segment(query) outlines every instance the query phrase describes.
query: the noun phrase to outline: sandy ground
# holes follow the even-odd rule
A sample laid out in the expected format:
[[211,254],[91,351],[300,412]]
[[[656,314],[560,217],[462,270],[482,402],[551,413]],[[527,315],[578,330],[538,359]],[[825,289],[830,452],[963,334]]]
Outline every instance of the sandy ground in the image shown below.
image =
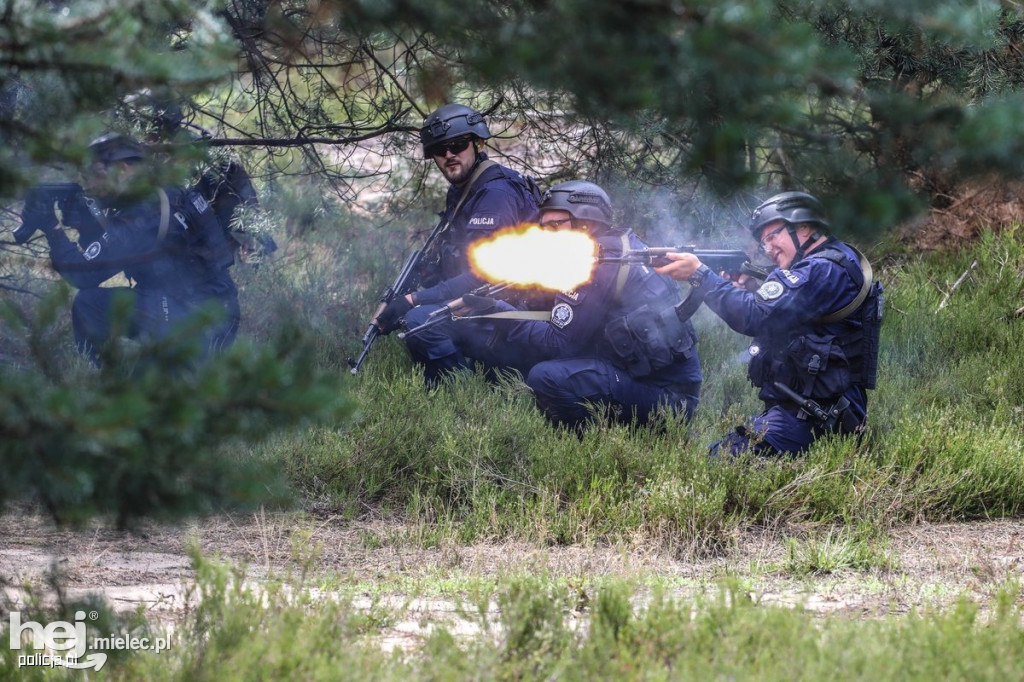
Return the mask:
[[[79,531],[57,530],[40,517],[21,513],[0,516],[0,580],[9,602],[17,604],[25,584],[43,585],[44,575],[55,568],[64,575],[69,596],[99,592],[117,609],[133,609],[141,604],[154,616],[172,617],[183,610],[193,573],[185,548],[187,541],[199,543],[204,554],[245,565],[252,580],[299,569],[303,563],[315,573],[354,585],[374,586],[424,585],[463,578],[537,574],[587,580],[600,577],[656,578],[682,595],[718,589],[725,578],[738,579],[749,596],[761,603],[800,606],[819,613],[839,613],[854,617],[877,617],[945,607],[962,597],[987,607],[998,589],[1012,579],[1024,581],[1024,520],[1004,520],[969,524],[921,525],[894,530],[884,551],[892,567],[814,575],[787,571],[790,546],[779,534],[755,530],[742,532],[728,555],[693,562],[648,549],[627,546],[541,547],[518,541],[418,549],[406,540],[417,528],[379,521],[361,522],[297,515],[218,516],[183,526],[148,526],[137,532],[120,531],[98,524]],[[414,595],[418,601],[405,607],[419,612],[412,621],[423,623],[423,611],[453,611],[454,602]]]

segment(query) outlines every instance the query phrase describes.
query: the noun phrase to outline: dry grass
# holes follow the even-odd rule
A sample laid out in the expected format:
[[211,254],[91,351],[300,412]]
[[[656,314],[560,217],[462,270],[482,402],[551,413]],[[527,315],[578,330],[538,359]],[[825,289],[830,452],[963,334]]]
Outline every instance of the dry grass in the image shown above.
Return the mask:
[[926,215],[903,226],[900,231],[902,241],[915,251],[928,251],[942,249],[954,249],[974,243],[981,232],[988,229],[996,230],[1000,227],[1024,222],[1024,182],[993,178],[974,180],[964,185],[950,196],[940,198],[942,205],[933,209]]
[[184,543],[194,539],[205,554],[248,565],[252,578],[309,571],[318,579],[368,586],[390,595],[412,588],[429,596],[449,596],[462,587],[523,574],[588,585],[608,579],[663,586],[683,597],[714,588],[724,580],[738,580],[753,599],[770,603],[799,604],[819,611],[841,611],[857,618],[902,614],[909,610],[948,605],[961,595],[988,607],[998,586],[1021,576],[1024,565],[1024,520],[914,526],[894,529],[887,538],[892,570],[841,571],[826,575],[801,575],[787,570],[787,556],[793,538],[813,538],[819,529],[808,526],[783,526],[773,530],[750,528],[739,530],[735,546],[724,555],[693,561],[670,555],[659,543],[645,543],[639,538],[627,544],[584,546],[546,546],[517,541],[457,545],[449,541],[428,549],[395,540],[410,533],[400,521],[346,521],[302,515],[259,515],[214,517],[188,526],[151,526],[134,535],[97,524],[87,533],[56,530],[32,514],[7,514],[0,519],[0,577],[10,585],[39,581],[53,561],[64,568],[70,593],[97,591],[116,596],[115,607],[130,608],[126,595],[147,599],[155,589],[190,579]]

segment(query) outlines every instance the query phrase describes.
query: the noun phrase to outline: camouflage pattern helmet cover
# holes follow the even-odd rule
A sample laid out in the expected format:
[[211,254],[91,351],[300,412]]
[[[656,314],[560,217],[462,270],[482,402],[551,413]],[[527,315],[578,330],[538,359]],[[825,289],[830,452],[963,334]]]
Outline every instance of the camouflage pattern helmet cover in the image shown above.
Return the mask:
[[600,186],[587,181],[575,180],[561,183],[550,188],[544,193],[539,207],[542,212],[546,210],[562,210],[567,212],[576,220],[587,223],[599,223],[610,226],[613,216],[611,202],[608,195]]

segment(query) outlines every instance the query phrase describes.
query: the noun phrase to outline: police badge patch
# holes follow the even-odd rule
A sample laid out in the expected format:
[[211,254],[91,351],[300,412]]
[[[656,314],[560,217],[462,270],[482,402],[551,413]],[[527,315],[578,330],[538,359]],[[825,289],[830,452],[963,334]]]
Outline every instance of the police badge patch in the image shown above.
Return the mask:
[[551,323],[555,326],[560,329],[564,328],[570,324],[573,318],[573,309],[568,303],[559,303],[551,310]]
[[91,243],[86,249],[83,253],[83,257],[87,260],[91,260],[96,258],[100,253],[102,248],[100,243],[97,241]]
[[784,288],[780,282],[771,280],[765,282],[756,292],[757,296],[763,300],[768,301],[776,299],[782,295]]

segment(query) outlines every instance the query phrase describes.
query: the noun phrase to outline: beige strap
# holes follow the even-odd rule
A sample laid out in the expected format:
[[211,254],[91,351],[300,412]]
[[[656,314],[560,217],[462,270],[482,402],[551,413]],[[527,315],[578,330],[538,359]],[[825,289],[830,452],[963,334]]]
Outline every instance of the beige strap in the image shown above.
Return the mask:
[[[627,281],[631,265],[627,263],[620,264],[616,282],[616,286],[613,301],[619,301],[622,292]],[[629,232],[625,231],[620,235],[622,246],[621,256],[625,256],[629,248]]]
[[489,159],[485,159],[477,165],[463,189],[459,199],[454,209],[451,213],[448,221],[438,233],[438,237],[445,233],[450,226],[451,222],[458,213],[473,186],[485,170],[497,164]]
[[160,209],[161,213],[157,239],[155,244],[158,245],[162,243],[166,236],[169,228],[170,210],[169,197],[163,188],[157,188],[160,200]]
[[551,317],[551,311],[502,311],[500,312],[473,316],[461,317],[453,317],[453,319],[458,320],[495,319],[520,320],[534,320],[549,321]]

